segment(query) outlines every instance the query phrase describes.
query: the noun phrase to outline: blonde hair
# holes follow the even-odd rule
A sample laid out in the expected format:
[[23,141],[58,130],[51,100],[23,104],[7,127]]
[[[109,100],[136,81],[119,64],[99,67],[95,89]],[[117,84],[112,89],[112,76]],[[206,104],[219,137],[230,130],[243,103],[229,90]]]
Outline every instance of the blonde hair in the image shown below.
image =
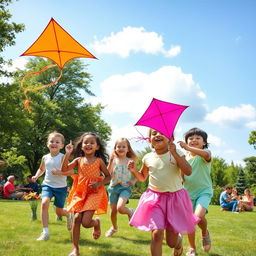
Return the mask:
[[48,136],[47,141],[49,141],[50,137],[55,136],[56,137],[60,137],[63,144],[64,144],[65,140],[63,135],[60,133],[56,131],[51,132]]
[[127,151],[126,157],[130,158],[134,160],[137,158],[137,157],[131,146],[131,145],[128,139],[126,138],[118,138],[120,139],[116,140],[114,147],[114,151],[115,153],[115,149],[116,147],[118,142],[124,142],[122,141],[126,142],[128,149],[128,153]]

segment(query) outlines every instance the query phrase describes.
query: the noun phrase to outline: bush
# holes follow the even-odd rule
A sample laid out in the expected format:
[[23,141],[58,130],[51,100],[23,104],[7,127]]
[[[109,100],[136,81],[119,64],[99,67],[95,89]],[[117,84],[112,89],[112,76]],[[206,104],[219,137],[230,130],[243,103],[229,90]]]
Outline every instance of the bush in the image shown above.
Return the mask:
[[219,200],[221,192],[222,194],[223,189],[219,186],[215,186],[214,188],[213,186],[213,195],[211,200],[211,204],[214,205],[220,205],[220,201]]

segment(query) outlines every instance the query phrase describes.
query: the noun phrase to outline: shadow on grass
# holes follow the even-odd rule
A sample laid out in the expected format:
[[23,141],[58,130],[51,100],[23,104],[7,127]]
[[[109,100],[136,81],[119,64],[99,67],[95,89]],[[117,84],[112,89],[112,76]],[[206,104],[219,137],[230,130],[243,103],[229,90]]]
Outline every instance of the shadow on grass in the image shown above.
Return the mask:
[[136,244],[150,244],[151,242],[151,240],[139,240],[131,239],[127,237],[115,235],[112,239],[114,238],[118,238],[128,241],[130,241]]
[[123,253],[119,251],[120,252],[115,252],[108,250],[103,250],[105,251],[101,251],[97,252],[97,255],[100,256],[135,256],[134,254],[124,253]]

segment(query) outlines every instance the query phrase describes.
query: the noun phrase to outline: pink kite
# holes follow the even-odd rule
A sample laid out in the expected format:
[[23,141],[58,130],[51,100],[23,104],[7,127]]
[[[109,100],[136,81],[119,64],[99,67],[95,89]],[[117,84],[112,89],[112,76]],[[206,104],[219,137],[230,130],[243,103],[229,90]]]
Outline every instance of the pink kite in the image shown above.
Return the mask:
[[174,130],[179,118],[182,113],[188,106],[180,105],[167,102],[163,101],[153,98],[149,106],[145,112],[135,125],[145,126],[154,129],[158,131],[170,139],[172,137],[173,133]]

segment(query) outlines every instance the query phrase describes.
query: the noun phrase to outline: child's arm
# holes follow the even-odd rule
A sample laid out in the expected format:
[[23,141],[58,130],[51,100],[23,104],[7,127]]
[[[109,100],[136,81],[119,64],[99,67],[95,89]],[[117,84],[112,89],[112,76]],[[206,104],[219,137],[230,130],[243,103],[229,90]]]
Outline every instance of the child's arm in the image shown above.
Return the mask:
[[65,147],[66,153],[63,158],[62,160],[61,171],[62,172],[66,172],[72,170],[72,169],[77,167],[78,165],[78,158],[74,159],[71,163],[69,163],[69,159],[71,154],[73,150],[72,140],[71,142],[70,140],[70,143]]
[[176,149],[176,145],[172,142],[169,142],[169,150],[171,154],[175,159],[177,163],[177,164],[180,169],[182,173],[188,176],[191,175],[192,171],[192,169],[189,163],[186,161],[185,156],[181,156],[177,153]]
[[44,158],[42,158],[41,163],[36,173],[32,178],[32,181],[35,182],[36,182],[38,178],[44,174],[45,170],[45,165]]
[[116,155],[112,154],[109,161],[107,168],[110,174],[111,176],[113,172],[114,160],[115,156]]
[[194,154],[195,155],[201,156],[201,157],[205,159],[205,161],[210,162],[211,160],[211,152],[209,150],[201,149],[193,147],[188,146],[185,142],[181,141],[177,142],[180,144],[181,148],[183,148],[188,151]]
[[142,182],[146,180],[149,174],[149,170],[147,166],[143,163],[143,164],[140,171],[137,171],[136,166],[135,168],[135,163],[132,159],[131,161],[129,161],[128,165],[128,169],[133,173],[137,180],[142,181]]
[[101,158],[100,160],[100,168],[104,175],[104,179],[102,181],[96,182],[91,182],[89,186],[96,190],[98,187],[106,184],[110,182],[111,178],[111,176],[103,160]]
[[59,176],[72,176],[74,173],[74,169],[64,172],[56,170],[57,169],[54,169],[50,172],[54,175]]

